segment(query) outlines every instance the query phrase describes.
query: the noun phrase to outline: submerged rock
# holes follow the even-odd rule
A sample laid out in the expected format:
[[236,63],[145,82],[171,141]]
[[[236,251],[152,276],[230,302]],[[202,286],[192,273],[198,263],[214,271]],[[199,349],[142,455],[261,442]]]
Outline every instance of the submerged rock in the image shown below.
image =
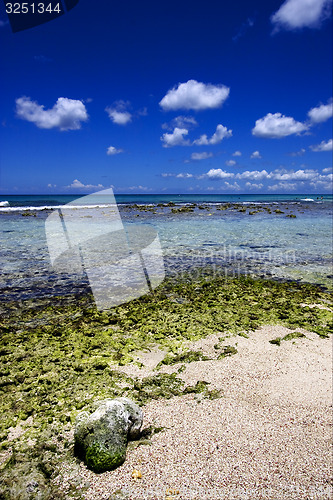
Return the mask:
[[125,398],[119,398],[115,399],[106,399],[101,401],[97,409],[91,415],[87,412],[82,412],[77,416],[74,433],[75,445],[75,452],[79,457],[83,459],[89,468],[96,472],[103,472],[114,469],[120,465],[125,461],[127,442],[138,437],[140,433],[143,419],[143,415],[142,411],[138,405],[129,399]]

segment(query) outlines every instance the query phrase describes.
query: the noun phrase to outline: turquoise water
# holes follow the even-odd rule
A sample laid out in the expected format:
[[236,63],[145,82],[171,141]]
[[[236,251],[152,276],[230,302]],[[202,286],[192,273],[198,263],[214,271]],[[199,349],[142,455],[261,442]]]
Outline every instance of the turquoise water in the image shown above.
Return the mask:
[[[171,201],[178,203],[211,203],[228,202],[232,203],[259,202],[269,203],[274,202],[284,202],[299,201],[303,199],[310,199],[315,202],[319,201],[332,202],[333,198],[332,195],[287,194],[245,194],[241,195],[237,194],[213,194],[170,194],[133,194],[119,195],[115,195],[117,203],[125,204],[128,203],[139,203],[148,204],[167,203]],[[82,196],[83,195],[0,195],[0,209],[2,203],[8,202],[7,207],[29,207],[54,206],[66,204]]]
[[[199,273],[198,269],[207,266],[218,275],[233,275],[244,274],[279,279],[292,279],[319,284],[329,288],[332,275],[332,196],[306,195],[128,195],[116,196],[121,217],[124,224],[148,224],[157,229],[162,247],[167,275],[190,270],[194,274]],[[74,274],[56,273],[51,267],[45,235],[45,220],[55,207],[74,201],[77,197],[68,195],[50,196],[0,196],[0,225],[1,243],[0,258],[1,264],[0,291],[2,300],[17,299],[72,293],[84,293],[89,285],[85,278]],[[193,212],[175,213],[171,211],[187,206],[194,202]],[[103,215],[103,208],[94,207],[90,209],[96,220]],[[156,204],[166,204],[172,201],[176,206],[161,207]],[[291,214],[297,217],[286,217]]]

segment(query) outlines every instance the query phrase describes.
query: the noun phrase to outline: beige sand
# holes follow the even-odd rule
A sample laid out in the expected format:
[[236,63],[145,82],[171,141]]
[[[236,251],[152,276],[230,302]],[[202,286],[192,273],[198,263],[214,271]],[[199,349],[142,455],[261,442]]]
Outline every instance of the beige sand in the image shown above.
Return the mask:
[[[223,396],[215,400],[207,400],[191,394],[153,402],[144,407],[144,428],[151,424],[167,428],[153,437],[151,445],[142,445],[128,452],[126,462],[117,470],[98,475],[91,472],[82,464],[76,473],[91,484],[84,497],[88,500],[117,499],[211,500],[220,499],[296,499],[331,499],[332,493],[332,339],[323,339],[306,331],[306,338],[282,342],[280,346],[270,344],[269,340],[286,335],[290,330],[275,326],[263,328],[251,334],[249,339],[234,337],[226,340],[225,344],[237,345],[238,354],[219,360],[195,362],[186,365],[186,370],[179,375],[190,385],[202,379],[212,384],[208,387],[223,390]],[[213,336],[194,345],[208,353],[213,353],[217,337]],[[66,484],[73,481],[73,473],[63,468],[57,480],[66,491]],[[148,368],[144,370],[132,370],[132,374],[147,376]],[[131,474],[138,469],[143,476],[135,480]],[[165,373],[178,370],[176,366],[162,368]]]

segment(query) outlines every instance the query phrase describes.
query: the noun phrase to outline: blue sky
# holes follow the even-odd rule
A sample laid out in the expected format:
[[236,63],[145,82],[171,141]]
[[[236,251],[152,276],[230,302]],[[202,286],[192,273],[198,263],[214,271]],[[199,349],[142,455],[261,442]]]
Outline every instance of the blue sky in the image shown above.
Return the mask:
[[12,34],[2,3],[0,9],[1,67],[3,76],[0,111],[1,115],[1,194],[18,194],[87,193],[112,186],[116,193],[330,193],[332,181],[332,0],[248,0],[192,2],[181,0],[166,2],[120,2],[80,0],[77,6],[63,16],[43,25]]

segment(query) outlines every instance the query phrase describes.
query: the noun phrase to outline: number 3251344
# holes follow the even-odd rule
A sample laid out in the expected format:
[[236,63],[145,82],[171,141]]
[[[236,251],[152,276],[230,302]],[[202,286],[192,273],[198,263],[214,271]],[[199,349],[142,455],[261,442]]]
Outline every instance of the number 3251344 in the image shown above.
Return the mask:
[[38,2],[34,3],[22,2],[24,3],[6,3],[6,14],[31,14],[56,13],[61,13],[62,11],[61,7],[59,3],[53,6],[49,3]]

